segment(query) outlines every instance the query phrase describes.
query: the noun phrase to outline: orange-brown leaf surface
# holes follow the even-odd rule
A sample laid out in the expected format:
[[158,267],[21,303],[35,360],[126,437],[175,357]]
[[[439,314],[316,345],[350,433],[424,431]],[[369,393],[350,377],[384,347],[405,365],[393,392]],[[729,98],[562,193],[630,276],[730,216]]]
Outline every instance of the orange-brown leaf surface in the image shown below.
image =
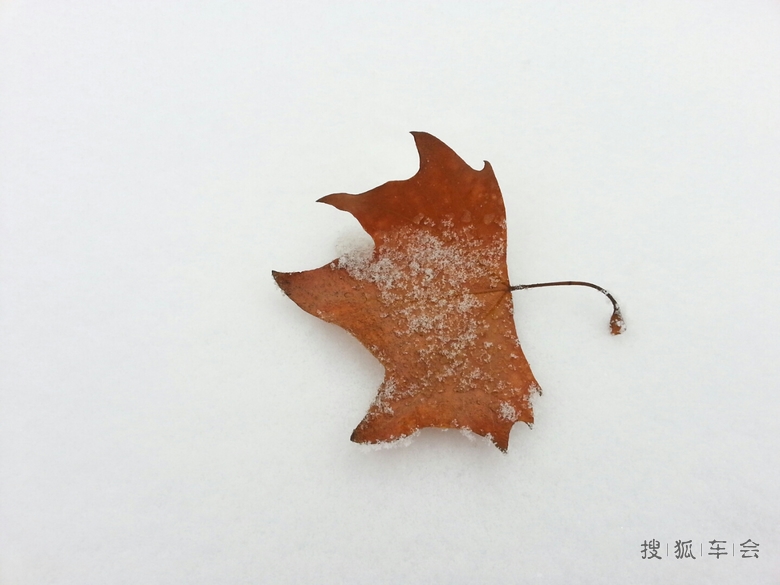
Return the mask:
[[517,339],[506,261],[506,226],[503,199],[490,164],[486,162],[483,170],[475,171],[441,141],[427,133],[413,134],[420,157],[420,170],[408,180],[389,182],[359,195],[335,193],[318,200],[353,214],[375,243],[373,250],[348,253],[321,268],[304,272],[272,273],[277,283],[293,301],[310,314],[340,326],[356,337],[385,367],[385,377],[364,419],[351,434],[353,442],[374,444],[395,441],[426,427],[465,429],[489,438],[500,449],[506,452],[511,428],[518,421],[533,423],[531,396],[540,391]]

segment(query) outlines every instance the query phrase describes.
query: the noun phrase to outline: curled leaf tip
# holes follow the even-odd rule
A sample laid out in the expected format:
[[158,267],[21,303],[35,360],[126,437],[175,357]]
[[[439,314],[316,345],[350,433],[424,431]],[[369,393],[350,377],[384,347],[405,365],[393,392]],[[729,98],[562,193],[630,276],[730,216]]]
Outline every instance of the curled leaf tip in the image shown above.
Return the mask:
[[523,290],[528,289],[555,286],[583,286],[592,288],[599,291],[607,297],[613,306],[613,312],[610,321],[610,330],[612,335],[619,335],[625,331],[625,322],[617,302],[613,296],[604,288],[589,282],[577,281],[558,281],[554,282],[550,282],[509,286],[509,291]]
[[610,320],[610,330],[612,335],[619,335],[623,333],[626,328],[624,319],[620,310],[617,306],[614,310]]

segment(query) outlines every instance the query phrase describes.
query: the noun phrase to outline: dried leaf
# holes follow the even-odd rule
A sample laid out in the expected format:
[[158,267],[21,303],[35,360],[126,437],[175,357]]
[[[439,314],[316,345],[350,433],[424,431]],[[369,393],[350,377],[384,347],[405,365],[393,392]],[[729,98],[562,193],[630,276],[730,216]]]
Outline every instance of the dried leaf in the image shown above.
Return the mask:
[[425,427],[465,429],[489,438],[502,452],[507,450],[510,431],[515,422],[533,423],[531,397],[540,390],[517,339],[506,261],[506,226],[503,199],[490,164],[476,172],[446,145],[430,134],[415,132],[414,137],[420,157],[420,170],[409,180],[389,182],[360,195],[332,194],[318,200],[353,214],[375,242],[374,250],[350,253],[318,269],[292,273],[272,272],[277,283],[294,302],[311,314],[342,327],[356,337],[385,366],[385,378],[368,412],[351,436],[358,443],[392,442]]

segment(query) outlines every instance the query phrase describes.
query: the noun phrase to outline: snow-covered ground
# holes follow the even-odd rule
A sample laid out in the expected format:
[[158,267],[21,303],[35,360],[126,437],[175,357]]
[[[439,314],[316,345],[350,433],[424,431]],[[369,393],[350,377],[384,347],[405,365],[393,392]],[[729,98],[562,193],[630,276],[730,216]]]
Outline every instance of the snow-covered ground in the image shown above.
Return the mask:
[[[780,576],[780,267],[780,4],[771,1],[543,2],[33,2],[14,0],[0,4],[0,584],[214,583],[775,583]],[[350,335],[301,311],[276,288],[269,271],[313,269],[333,259],[361,230],[353,217],[314,201],[329,192],[358,192],[417,172],[417,156],[409,130],[428,131],[443,140],[476,169],[489,159],[505,196],[512,283],[585,279],[609,288],[624,308],[628,331],[618,338],[608,335],[609,303],[594,291],[578,288],[515,292],[517,333],[544,394],[535,401],[536,426],[515,425],[506,456],[484,439],[470,440],[457,431],[424,431],[406,446],[377,452],[348,441],[382,381],[382,366]],[[695,558],[675,559],[675,542],[688,540]],[[642,559],[642,544],[655,541],[660,559]],[[742,558],[741,543],[758,543],[758,558]],[[708,555],[719,544],[727,555]]]

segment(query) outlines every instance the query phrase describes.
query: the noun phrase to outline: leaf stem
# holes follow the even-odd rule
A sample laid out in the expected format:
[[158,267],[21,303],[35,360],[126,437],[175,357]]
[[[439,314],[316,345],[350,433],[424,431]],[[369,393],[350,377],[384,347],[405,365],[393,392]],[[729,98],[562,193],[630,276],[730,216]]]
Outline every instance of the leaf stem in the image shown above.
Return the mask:
[[613,296],[604,288],[589,282],[577,281],[559,281],[555,282],[516,285],[508,287],[510,291],[514,291],[535,288],[558,286],[585,286],[597,290],[606,296],[611,302],[613,306],[613,312],[610,321],[610,330],[612,335],[619,335],[625,331],[625,323],[619,305]]

